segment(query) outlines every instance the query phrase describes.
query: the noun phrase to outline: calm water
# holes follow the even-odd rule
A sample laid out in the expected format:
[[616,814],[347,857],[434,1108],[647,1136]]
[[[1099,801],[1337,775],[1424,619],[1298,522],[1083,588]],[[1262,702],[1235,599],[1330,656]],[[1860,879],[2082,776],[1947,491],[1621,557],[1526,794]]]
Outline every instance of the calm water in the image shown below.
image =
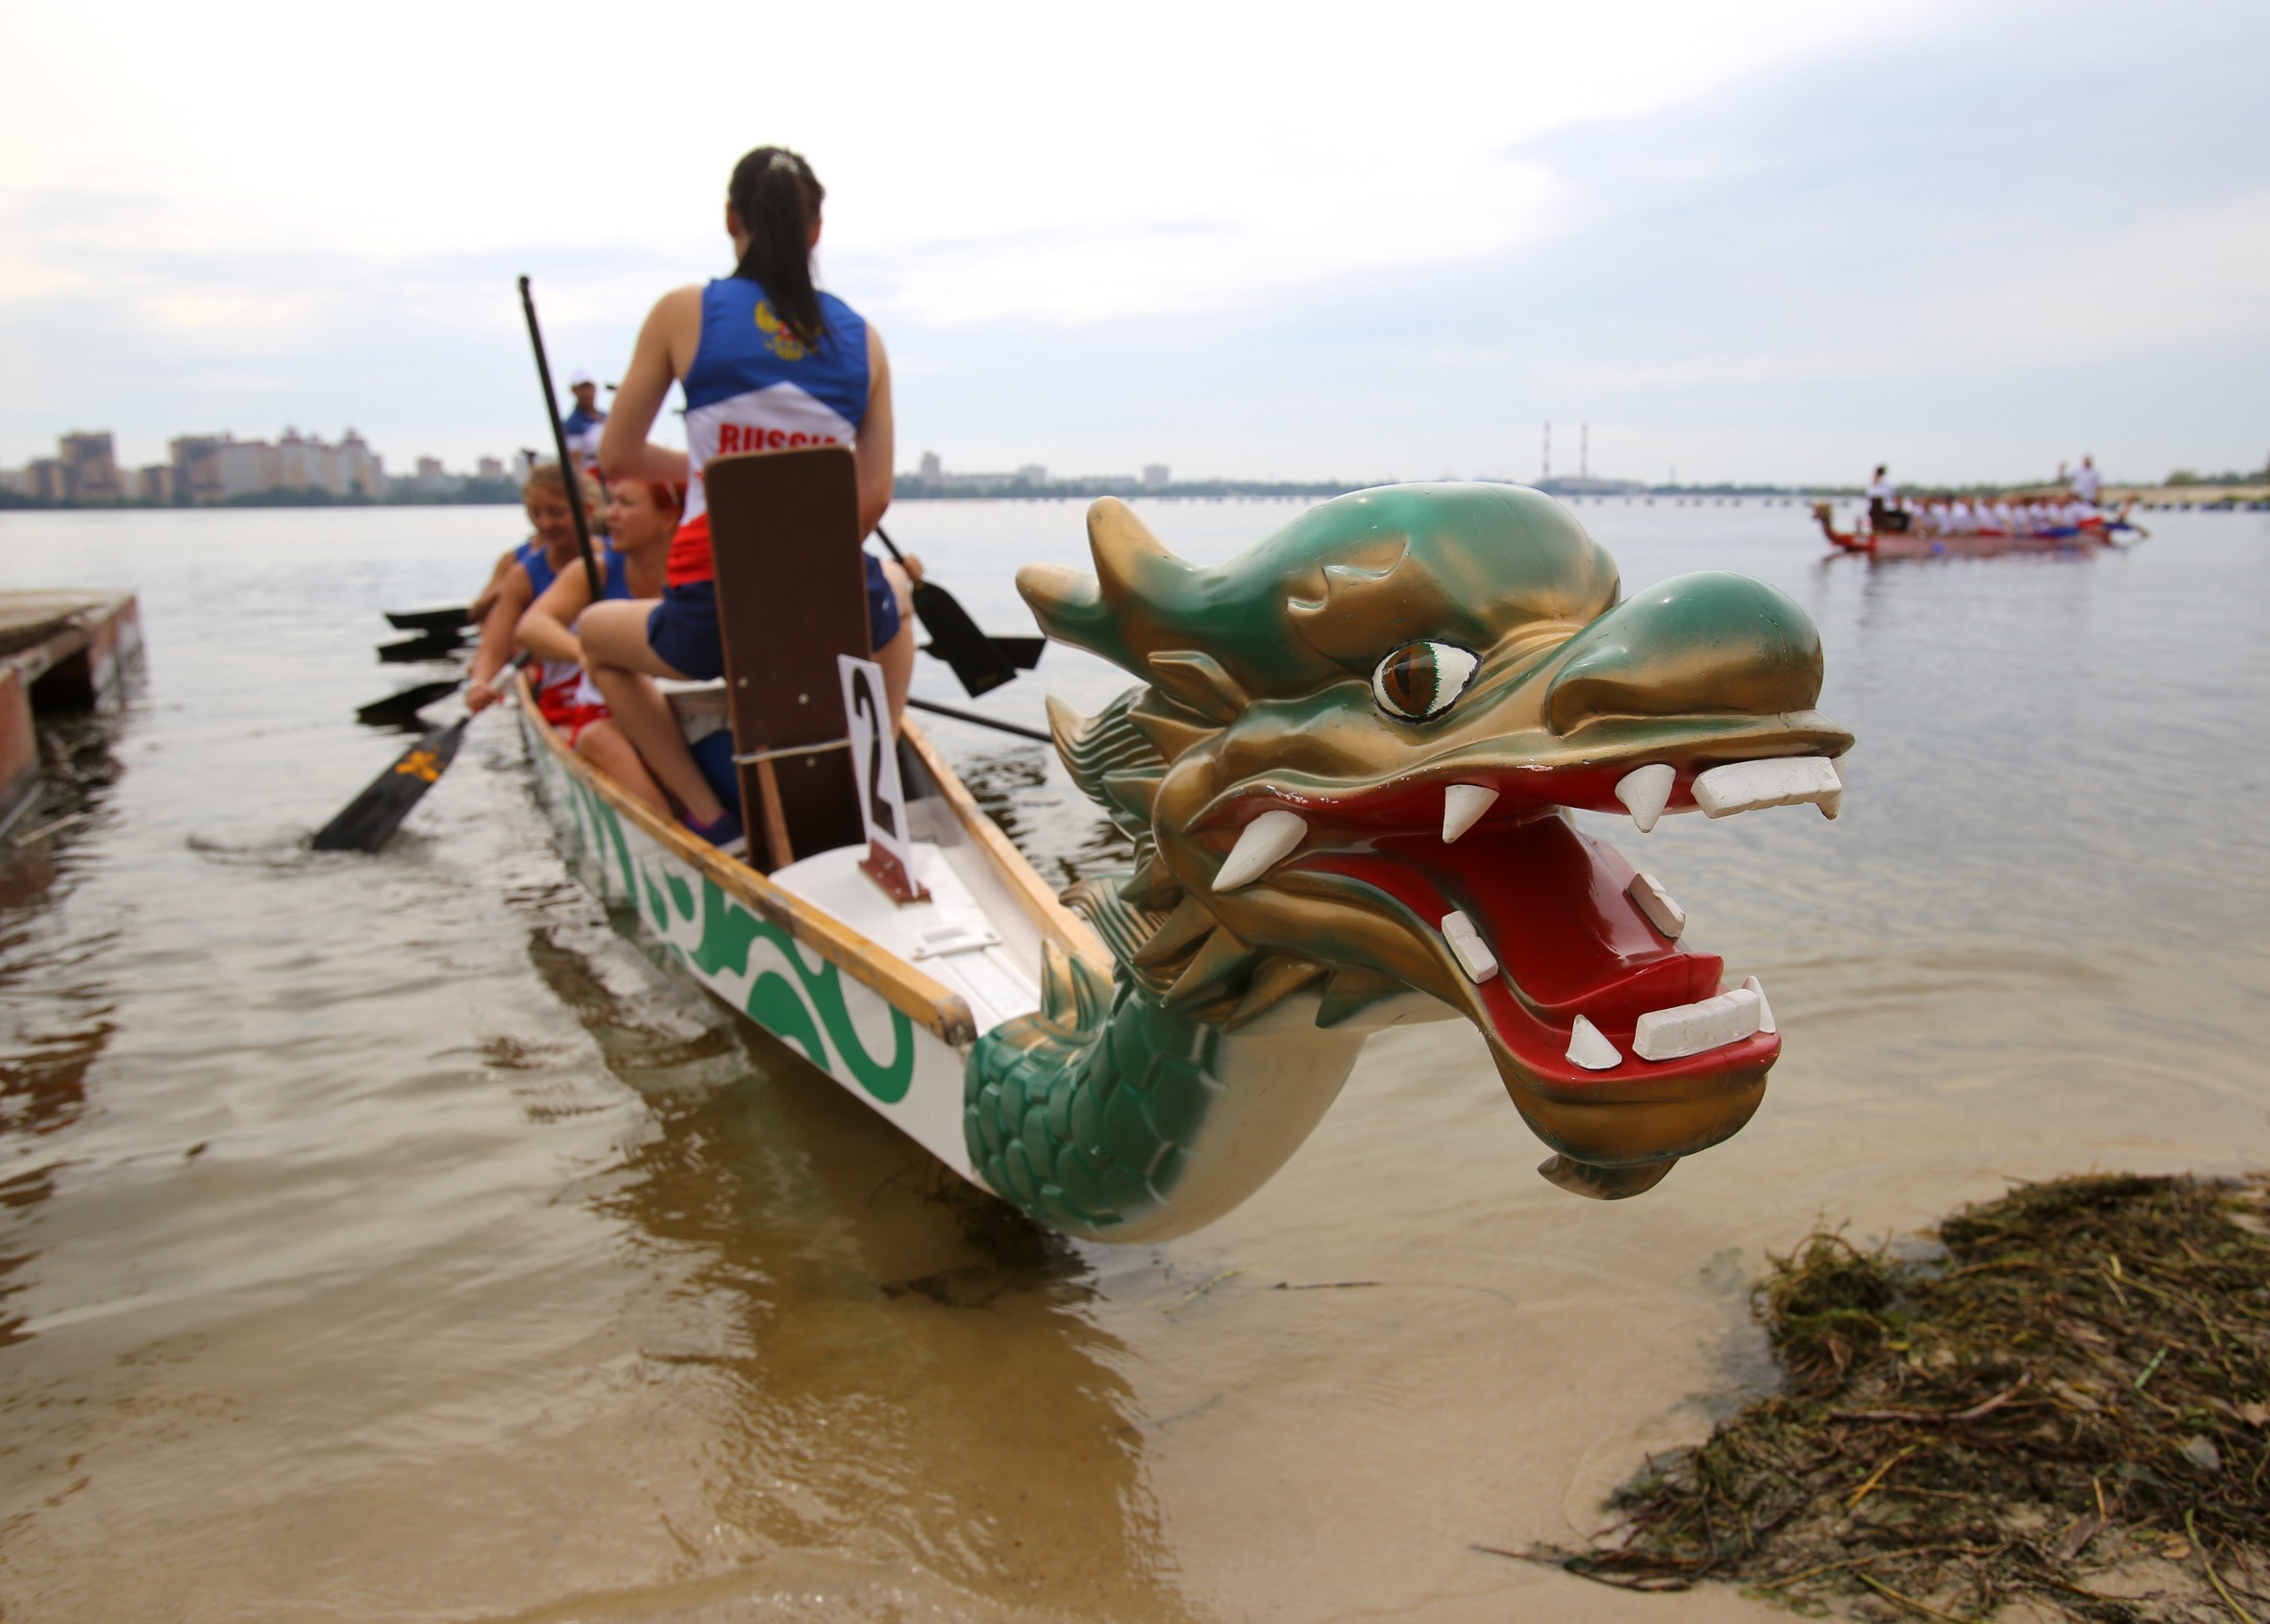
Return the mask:
[[[0,1606],[9,1617],[259,1619],[1245,1619],[1748,1616],[1739,1597],[1629,1598],[1473,1549],[1569,1537],[1646,1449],[1690,1438],[1768,1375],[1742,1296],[1762,1256],[1825,1215],[1866,1234],[1903,1231],[2012,1181],[2093,1168],[2224,1169],[2263,1161],[2270,783],[2270,520],[2159,514],[2149,545],[2107,557],[1825,563],[1799,507],[1580,506],[1633,585],[1696,567],[1765,577],[1810,606],[1831,652],[1826,708],[1860,734],[1838,824],[1802,809],[1613,832],[1681,898],[1698,941],[1768,985],[1788,1046],[1758,1120],[1638,1201],[1603,1207],[1552,1191],[1474,1033],[1453,1022],[1378,1039],[1319,1135],[1257,1200],[1197,1237],[1126,1252],[1051,1242],[952,1192],[918,1150],[620,934],[561,867],[507,723],[491,719],[382,858],[310,857],[301,844],[400,744],[354,726],[352,708],[425,673],[375,664],[381,607],[460,598],[518,529],[499,509],[0,516],[0,586],[128,586],[141,593],[150,677],[126,716],[64,733],[76,775],[34,817],[91,816],[0,872]],[[909,504],[891,525],[987,623],[1017,629],[1012,565],[1085,554],[1075,505]],[[1099,836],[1043,751],[942,723],[935,732],[1045,870],[1069,874]],[[1292,515],[1288,506],[1185,504],[1150,509],[1161,535],[1193,556],[1221,557]],[[1044,685],[1091,707],[1124,684],[1100,664],[1051,649],[1039,677],[985,702],[1034,721]]]

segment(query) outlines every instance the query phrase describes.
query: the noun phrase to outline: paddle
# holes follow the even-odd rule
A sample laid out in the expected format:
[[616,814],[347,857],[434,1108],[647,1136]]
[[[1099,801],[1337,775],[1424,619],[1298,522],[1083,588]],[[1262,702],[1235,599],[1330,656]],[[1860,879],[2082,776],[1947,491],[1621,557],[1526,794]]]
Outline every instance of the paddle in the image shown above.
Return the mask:
[[524,275],[517,282],[545,402],[546,416],[552,427],[556,455],[573,519],[591,603],[597,603],[605,597],[603,580],[591,548],[589,519],[583,507],[580,466],[572,459],[558,414],[544,344],[532,300],[530,278]]
[[[430,731],[394,761],[311,840],[312,849],[378,851],[455,758],[472,718],[471,712],[446,726]],[[555,406],[550,372],[528,277],[522,276],[518,285],[579,546],[593,603],[605,598],[604,584],[591,549],[589,521],[582,503],[579,465],[571,458]],[[518,671],[530,657],[525,650],[506,664],[505,671]]]
[[[948,663],[972,698],[1013,680],[1020,670],[1033,670],[1046,640],[1042,638],[994,638],[983,632],[957,601],[944,589],[925,579],[913,581],[913,603],[918,620],[931,639],[926,651]],[[902,568],[906,559],[879,525],[874,532]]]
[[[402,753],[310,840],[311,849],[319,851],[349,850],[376,853],[456,757],[472,716],[472,712],[453,723],[430,731]],[[516,671],[530,658],[524,651],[507,665],[506,671]]]
[[468,608],[462,604],[408,611],[384,611],[384,618],[398,630],[433,634],[449,632],[473,624]]
[[451,631],[439,633],[422,633],[376,646],[381,663],[429,663],[450,659],[465,649],[460,632]]
[[1046,744],[1053,744],[1053,738],[1049,733],[1024,726],[996,719],[982,714],[909,696],[906,701],[908,707],[938,715]]
[[356,713],[358,722],[366,726],[390,726],[411,720],[420,710],[454,692],[463,685],[458,679],[443,679],[432,682],[418,684],[359,707]]

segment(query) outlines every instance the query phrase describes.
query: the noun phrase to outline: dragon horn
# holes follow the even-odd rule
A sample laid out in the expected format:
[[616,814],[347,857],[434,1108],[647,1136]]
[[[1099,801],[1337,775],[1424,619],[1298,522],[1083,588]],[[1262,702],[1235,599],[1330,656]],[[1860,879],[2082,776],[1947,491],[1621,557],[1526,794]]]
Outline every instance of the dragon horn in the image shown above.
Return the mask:
[[1106,497],[1093,504],[1086,519],[1097,576],[1055,565],[1028,565],[1017,573],[1016,583],[1045,633],[1061,641],[1091,651],[1141,677],[1151,677],[1144,656],[1183,643],[1170,624],[1193,593],[1189,578],[1198,573],[1161,544],[1124,502]]

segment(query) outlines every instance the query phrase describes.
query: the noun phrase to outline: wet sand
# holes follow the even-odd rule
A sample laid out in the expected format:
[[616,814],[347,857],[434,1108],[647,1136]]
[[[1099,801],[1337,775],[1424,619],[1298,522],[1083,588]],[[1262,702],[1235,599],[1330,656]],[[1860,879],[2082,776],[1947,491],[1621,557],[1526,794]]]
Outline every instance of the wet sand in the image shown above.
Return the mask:
[[[2160,515],[2147,548],[2100,557],[1821,563],[1803,509],[1583,504],[1632,587],[1688,568],[1735,567],[1776,580],[1813,610],[1831,653],[1827,708],[1860,734],[1838,824],[1805,809],[1605,830],[1679,896],[1700,943],[1766,981],[1788,1046],[1758,1120],[1638,1200],[1601,1206],[1552,1190],[1472,1031],[1451,1022],[1378,1039],[1313,1141],[1255,1201],[1194,1238],[1126,1250],[1057,1243],[956,1193],[919,1151],[610,926],[554,851],[506,727],[485,727],[383,859],[309,858],[296,845],[393,750],[349,718],[401,677],[372,661],[380,607],[444,598],[506,539],[492,511],[17,516],[0,525],[13,584],[139,588],[152,678],[135,712],[80,739],[91,820],[0,880],[0,1604],[21,1617],[1442,1619],[1765,1617],[1738,1596],[1633,1597],[1484,1552],[1581,1533],[1647,1449],[1692,1439],[1771,1373],[1743,1298],[1761,1258],[1828,1215],[1862,1235],[1908,1230],[2010,1181],[2092,1168],[2215,1171],[2261,1162],[2270,1096],[2260,1069],[2270,652],[2254,622],[2270,581],[2270,525],[2260,515]],[[1079,554],[1074,507],[940,503],[895,509],[893,526],[990,625],[1012,627],[1007,564]],[[941,724],[935,733],[1044,864],[1077,868],[1096,824],[1041,754]],[[1169,542],[1209,557],[1283,521],[1285,506],[1192,503],[1155,510]],[[1057,650],[1039,676],[984,702],[1029,721],[1042,684],[1090,707],[1123,682]]]

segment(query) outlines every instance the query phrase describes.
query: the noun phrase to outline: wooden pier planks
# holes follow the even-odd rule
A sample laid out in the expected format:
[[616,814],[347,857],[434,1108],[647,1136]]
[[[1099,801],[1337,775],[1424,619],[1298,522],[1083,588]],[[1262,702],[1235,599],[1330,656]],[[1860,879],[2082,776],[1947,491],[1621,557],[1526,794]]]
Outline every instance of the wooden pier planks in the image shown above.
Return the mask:
[[133,595],[46,591],[0,592],[0,831],[8,827],[35,799],[38,783],[38,749],[35,719],[38,712],[103,707],[115,702],[129,672],[140,662],[143,649],[136,602]]

